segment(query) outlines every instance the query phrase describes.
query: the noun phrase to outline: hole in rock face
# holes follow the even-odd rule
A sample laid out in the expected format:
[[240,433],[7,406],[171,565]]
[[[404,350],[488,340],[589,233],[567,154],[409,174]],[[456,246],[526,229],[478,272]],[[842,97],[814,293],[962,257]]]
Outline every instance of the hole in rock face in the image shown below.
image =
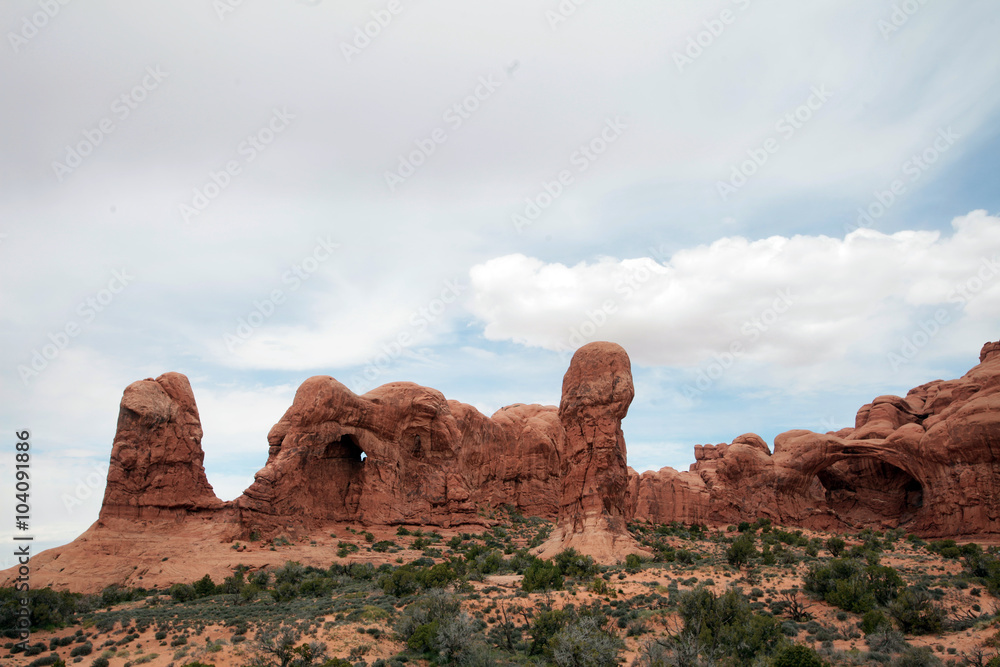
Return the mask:
[[357,439],[352,434],[344,434],[340,439],[326,445],[323,456],[326,459],[345,459],[350,461],[361,462],[365,460],[366,455],[357,443]]
[[312,513],[317,516],[333,520],[353,520],[358,509],[364,487],[366,454],[362,449],[356,436],[352,434],[344,434],[323,446],[321,455],[311,460],[303,473],[307,494],[313,503]]
[[817,478],[824,491],[827,505],[847,523],[879,524],[890,528],[905,524],[914,518],[923,503],[923,489],[918,481],[900,468],[875,458],[865,457],[847,459],[836,462],[817,474]]

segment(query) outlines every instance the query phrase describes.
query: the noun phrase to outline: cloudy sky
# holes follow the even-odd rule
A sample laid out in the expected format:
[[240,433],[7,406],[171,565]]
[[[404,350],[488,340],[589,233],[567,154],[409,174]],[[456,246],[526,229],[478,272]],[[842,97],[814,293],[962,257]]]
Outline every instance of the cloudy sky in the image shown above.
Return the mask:
[[962,374],[977,362],[981,343],[1000,337],[1000,183],[1000,46],[995,2],[926,3],[915,0],[598,2],[437,0],[111,1],[5,0],[0,7],[0,289],[4,518],[0,538],[12,532],[14,430],[32,430],[33,532],[42,546],[69,541],[96,519],[122,391],[132,381],[175,370],[189,375],[202,413],[208,477],[222,499],[238,497],[267,458],[266,434],[305,377],[328,373],[360,393],[394,379],[425,383],[488,413],[514,401],[556,404],[571,350],[590,340],[619,341],[631,355],[637,395],[624,426],[633,468],[688,467],[695,444],[727,442],[750,430],[769,440],[792,427],[824,431],[852,424],[856,409],[875,396]]

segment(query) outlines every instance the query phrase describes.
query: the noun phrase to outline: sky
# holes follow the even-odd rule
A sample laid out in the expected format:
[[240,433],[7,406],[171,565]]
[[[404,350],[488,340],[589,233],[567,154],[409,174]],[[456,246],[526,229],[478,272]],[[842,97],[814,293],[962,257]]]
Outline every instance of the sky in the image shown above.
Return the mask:
[[391,0],[232,0],[112,1],[6,0],[0,6],[0,381],[1,541],[14,537],[16,432],[30,431],[30,529],[37,549],[71,541],[97,519],[122,391],[129,383],[173,370],[189,376],[202,416],[207,477],[222,500],[239,496],[267,459],[267,432],[289,406],[297,386],[312,375],[331,375],[359,393],[399,379],[431,386],[488,414],[510,403],[556,404],[573,349],[596,339],[620,343],[630,355],[637,395],[623,424],[630,465],[638,471],[693,464],[693,447],[756,432],[769,441],[789,429],[833,430],[853,425],[856,410],[870,399],[967,372],[985,341],[1000,339],[1000,51],[997,3],[912,0],[773,1]]

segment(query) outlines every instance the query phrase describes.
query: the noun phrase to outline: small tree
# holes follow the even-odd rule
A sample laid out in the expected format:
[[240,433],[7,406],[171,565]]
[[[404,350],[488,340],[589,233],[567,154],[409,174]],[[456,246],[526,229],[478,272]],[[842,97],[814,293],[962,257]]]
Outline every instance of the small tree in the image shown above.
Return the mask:
[[187,584],[175,584],[170,587],[169,592],[170,595],[175,601],[183,603],[194,599],[196,596],[195,592],[192,586]]
[[624,647],[624,642],[616,635],[600,627],[597,619],[592,616],[583,616],[574,622],[567,624],[552,637],[549,643],[553,662],[560,667],[613,667],[617,665],[620,652]]
[[750,562],[758,553],[754,545],[753,533],[745,532],[735,539],[726,552],[726,557],[729,563],[738,570]]
[[889,607],[889,612],[904,633],[921,634],[941,633],[944,627],[945,614],[942,608],[934,603],[929,595],[925,592],[907,588],[902,591]]
[[790,619],[797,622],[804,622],[810,620],[812,617],[808,610],[808,606],[799,598],[799,590],[795,588],[780,591],[781,600],[785,603],[784,610],[788,614]]
[[300,635],[298,631],[292,628],[284,627],[279,630],[265,629],[260,631],[250,647],[256,653],[248,664],[248,667],[311,667],[325,664],[329,659],[326,652],[326,645],[318,642],[296,645]]
[[835,536],[828,539],[826,543],[826,547],[830,554],[836,558],[841,556],[846,546],[845,540]]
[[216,586],[209,574],[207,574],[193,584],[194,595],[199,598],[213,595],[216,591]]
[[822,659],[816,651],[811,648],[801,644],[791,644],[785,646],[777,652],[773,660],[773,667],[825,667],[826,663]]

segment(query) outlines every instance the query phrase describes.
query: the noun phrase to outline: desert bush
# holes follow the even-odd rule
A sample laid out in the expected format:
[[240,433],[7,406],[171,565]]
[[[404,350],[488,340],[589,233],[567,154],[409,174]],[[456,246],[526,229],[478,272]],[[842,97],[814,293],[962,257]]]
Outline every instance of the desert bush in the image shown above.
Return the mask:
[[70,654],[71,657],[86,656],[93,652],[93,647],[91,643],[87,642],[71,649]]
[[710,660],[732,660],[735,664],[751,662],[755,657],[770,655],[785,641],[780,622],[771,616],[752,613],[747,599],[738,590],[730,589],[721,595],[717,595],[707,588],[701,587],[680,595],[679,609],[684,625],[682,633],[688,635],[688,644],[696,644],[698,653]]
[[612,667],[618,664],[619,655],[625,643],[616,635],[601,627],[597,618],[593,616],[583,616],[567,624],[555,633],[548,642],[548,646],[552,662],[561,667]]
[[592,576],[600,571],[594,560],[591,556],[578,553],[575,549],[571,548],[561,552],[555,556],[554,561],[562,576],[567,577],[579,578]]
[[529,593],[539,590],[561,589],[563,581],[560,569],[556,564],[550,561],[535,558],[525,571],[522,581],[522,589]]
[[773,667],[823,667],[827,664],[816,651],[802,644],[791,644],[783,647],[775,653],[772,664]]
[[964,559],[964,568],[966,573],[973,577],[983,580],[991,594],[995,596],[1000,596],[1000,559],[994,554],[985,552],[977,546],[969,550]]
[[860,626],[861,631],[866,635],[875,632],[884,626],[890,626],[890,622],[883,612],[879,609],[871,609],[863,614],[862,620]]
[[177,602],[183,603],[191,601],[197,597],[193,587],[187,584],[175,584],[169,588],[170,597]]
[[[86,610],[86,601],[82,595],[63,591],[54,591],[49,588],[40,588],[27,591],[28,605],[32,630],[43,629],[53,629],[64,626],[71,621],[76,613]],[[0,589],[0,628],[4,629],[17,627],[17,620],[20,607],[20,600],[24,594],[11,587]]]
[[192,587],[196,597],[200,598],[209,596],[215,594],[216,590],[216,586],[210,576],[207,573],[206,575],[194,583]]
[[[466,616],[466,620],[457,621],[462,614],[460,604],[457,598],[441,590],[437,589],[422,596],[415,602],[407,606],[396,625],[395,630],[410,649],[421,653],[437,655],[445,643],[448,651],[460,652],[460,648],[452,640],[457,627],[464,627],[470,636],[473,632],[467,625],[472,622]],[[443,627],[446,631],[441,643],[439,643],[439,634]]]
[[835,536],[828,539],[826,543],[826,547],[830,554],[835,558],[839,558],[843,552],[846,546],[845,540]]
[[825,565],[813,565],[805,577],[805,590],[822,598],[827,602],[848,611],[862,614],[879,605],[885,605],[891,602],[896,596],[903,583],[898,573],[891,567],[872,564],[866,565],[857,559],[849,558],[832,559]]
[[37,658],[28,664],[28,667],[45,667],[49,666],[60,667],[65,667],[65,662],[59,658],[55,653],[41,658]]
[[686,549],[677,549],[675,552],[675,558],[677,562],[685,565],[694,563],[699,558],[696,554]]
[[887,623],[880,626],[872,632],[867,634],[865,640],[872,652],[883,654],[895,654],[905,649],[908,645],[902,633],[895,630]]
[[738,569],[749,563],[751,559],[758,555],[757,551],[754,544],[754,538],[752,532],[747,531],[742,533],[739,537],[735,538],[726,551],[726,558],[730,565]]
[[286,626],[275,629],[268,627],[262,628],[250,645],[249,649],[252,656],[248,667],[312,667],[316,665],[325,665],[329,660],[326,651],[326,645],[318,642],[303,643],[296,645],[300,637],[300,630]]
[[943,631],[945,622],[945,613],[943,609],[934,603],[930,595],[924,591],[907,588],[891,603],[888,609],[890,614],[904,633],[917,634],[935,634]]
[[924,647],[907,646],[903,651],[892,660],[891,667],[934,667],[941,664],[940,659],[933,655],[930,648]]

